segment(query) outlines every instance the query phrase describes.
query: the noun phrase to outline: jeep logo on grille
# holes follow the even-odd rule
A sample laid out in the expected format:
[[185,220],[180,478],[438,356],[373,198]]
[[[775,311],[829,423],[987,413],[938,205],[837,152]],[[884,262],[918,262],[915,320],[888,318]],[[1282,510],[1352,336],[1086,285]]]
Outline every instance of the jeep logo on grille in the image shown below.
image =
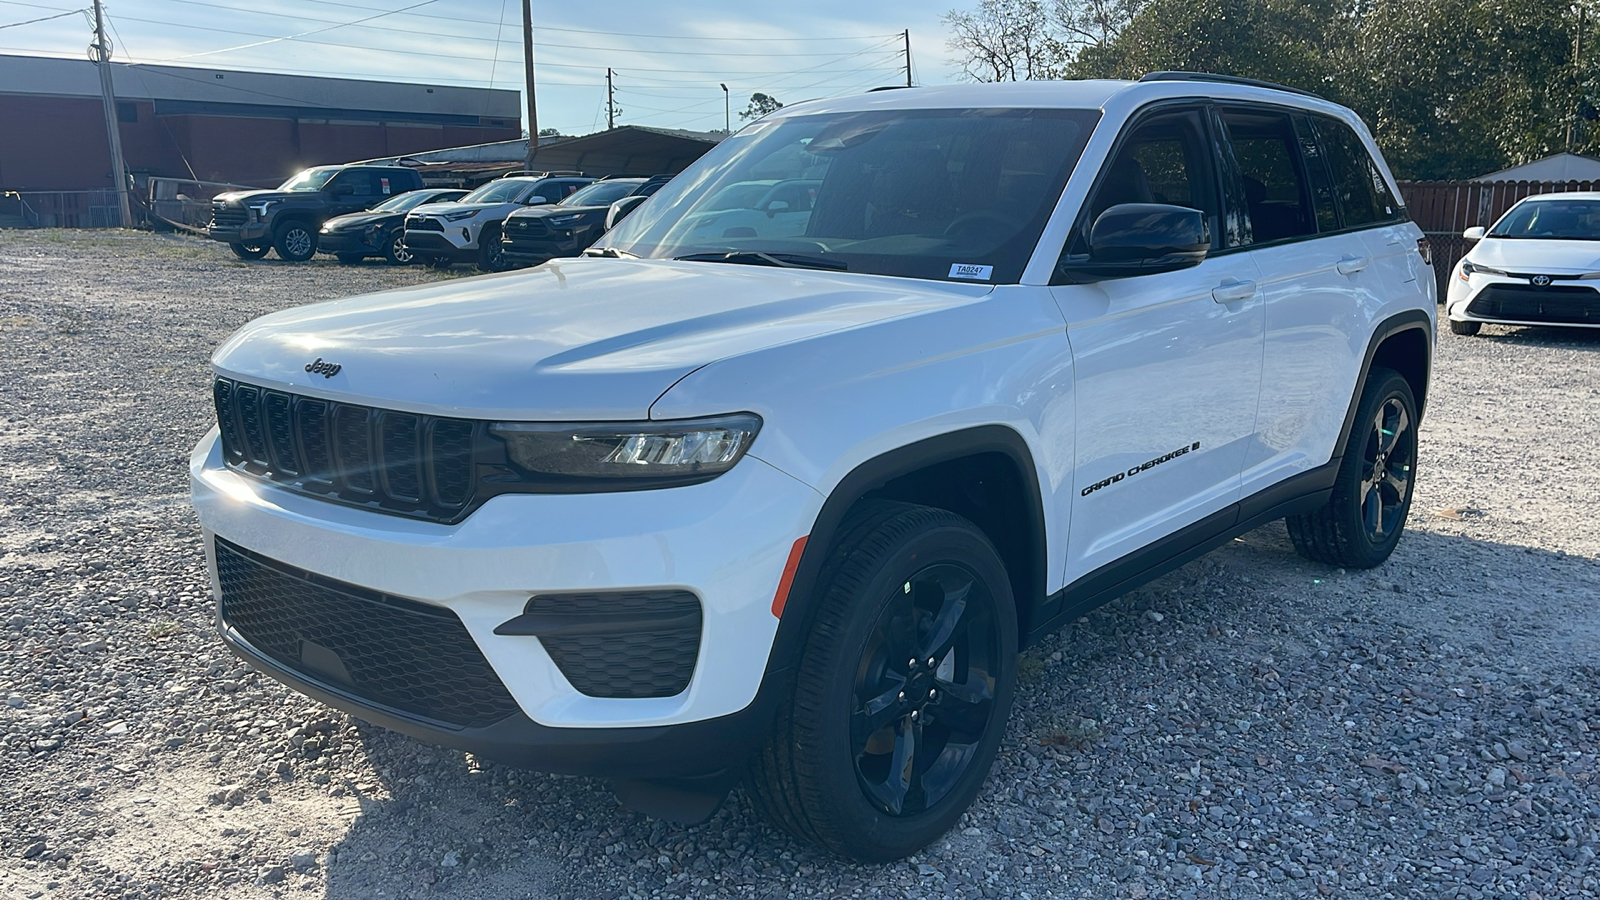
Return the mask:
[[342,365],[325,362],[322,358],[318,357],[315,361],[305,366],[305,371],[312,374],[321,374],[326,378],[330,378],[337,374],[342,369]]
[[1531,285],[1539,287],[1546,287],[1550,285],[1552,280],[1551,276],[1547,275],[1535,275],[1530,278]]

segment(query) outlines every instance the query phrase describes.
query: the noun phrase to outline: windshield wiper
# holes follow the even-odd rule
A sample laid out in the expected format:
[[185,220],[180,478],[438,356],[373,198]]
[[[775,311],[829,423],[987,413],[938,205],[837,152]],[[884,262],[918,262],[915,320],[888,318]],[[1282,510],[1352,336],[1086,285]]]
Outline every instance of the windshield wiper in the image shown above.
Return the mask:
[[590,257],[619,258],[627,258],[636,259],[640,258],[635,254],[612,247],[591,247],[585,249],[582,255]]
[[775,253],[760,251],[729,251],[691,254],[673,258],[682,261],[695,261],[724,262],[737,264],[844,271],[848,271],[848,266],[842,262],[818,257],[786,253]]

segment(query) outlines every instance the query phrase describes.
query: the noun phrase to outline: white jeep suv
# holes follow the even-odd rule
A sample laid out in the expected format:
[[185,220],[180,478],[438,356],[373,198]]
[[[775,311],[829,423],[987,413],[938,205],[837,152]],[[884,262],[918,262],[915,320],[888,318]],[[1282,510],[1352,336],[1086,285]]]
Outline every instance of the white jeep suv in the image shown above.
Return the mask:
[[[610,778],[630,806],[685,821],[708,816],[739,777],[778,825],[846,856],[883,861],[916,851],[946,831],[983,787],[1012,703],[1018,651],[1090,609],[1260,524],[1286,518],[1297,551],[1328,566],[1374,567],[1397,545],[1410,505],[1436,322],[1429,254],[1364,126],[1351,111],[1305,93],[1218,77],[1159,73],[1137,82],[1017,83],[904,89],[787,106],[722,142],[581,257],[523,271],[292,308],[245,325],[214,354],[217,429],[193,451],[192,481],[227,644],[266,674],[371,722],[514,765]],[[699,208],[726,186],[762,180],[816,183],[804,226],[754,215],[718,232]]]
[[420,206],[411,211],[404,220],[403,245],[422,263],[440,267],[459,262],[476,263],[483,271],[497,271],[504,267],[501,234],[503,222],[511,212],[525,207],[555,203],[595,180],[576,173],[513,173],[482,185],[457,200]]

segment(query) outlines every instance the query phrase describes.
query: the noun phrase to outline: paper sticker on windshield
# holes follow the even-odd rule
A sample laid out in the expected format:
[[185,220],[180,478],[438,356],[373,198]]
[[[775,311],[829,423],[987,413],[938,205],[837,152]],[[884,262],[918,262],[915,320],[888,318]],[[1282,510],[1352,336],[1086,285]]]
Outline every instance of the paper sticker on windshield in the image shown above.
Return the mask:
[[386,177],[380,178],[382,191],[383,194],[387,195],[391,193],[390,180]]
[[962,279],[987,281],[991,279],[993,267],[986,265],[962,264],[952,264],[949,273],[948,277]]

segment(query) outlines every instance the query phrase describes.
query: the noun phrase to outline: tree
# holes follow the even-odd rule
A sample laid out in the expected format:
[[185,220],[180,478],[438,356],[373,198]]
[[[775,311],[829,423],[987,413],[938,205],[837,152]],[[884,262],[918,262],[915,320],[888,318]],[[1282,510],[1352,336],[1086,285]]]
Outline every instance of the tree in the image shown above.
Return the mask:
[[947,47],[957,54],[964,74],[976,82],[997,82],[1048,79],[1059,76],[1067,55],[1067,49],[1054,33],[1042,0],[981,0],[976,12],[948,11],[943,20],[955,35],[947,41]]
[[539,131],[539,137],[556,137],[560,136],[560,131],[555,128],[544,128]]
[[752,95],[746,108],[741,114],[741,120],[751,120],[756,119],[782,108],[784,104],[767,94],[758,92]]

